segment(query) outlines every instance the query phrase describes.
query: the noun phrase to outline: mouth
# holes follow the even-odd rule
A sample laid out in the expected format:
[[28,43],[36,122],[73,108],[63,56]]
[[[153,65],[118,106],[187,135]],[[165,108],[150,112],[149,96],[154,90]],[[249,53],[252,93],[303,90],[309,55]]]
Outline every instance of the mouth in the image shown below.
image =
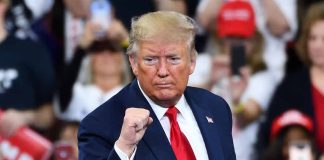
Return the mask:
[[158,83],[156,84],[155,85],[155,86],[162,89],[167,88],[171,88],[172,86],[172,84],[170,83]]

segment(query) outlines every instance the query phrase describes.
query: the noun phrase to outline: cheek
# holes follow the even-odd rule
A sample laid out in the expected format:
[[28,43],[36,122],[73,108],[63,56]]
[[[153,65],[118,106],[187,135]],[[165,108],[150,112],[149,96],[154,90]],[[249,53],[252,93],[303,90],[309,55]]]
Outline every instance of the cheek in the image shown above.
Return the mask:
[[93,57],[91,57],[91,66],[92,68],[96,67],[97,62],[97,58]]
[[324,57],[324,47],[319,48],[319,47],[314,45],[310,43],[309,42],[308,49],[308,55],[309,59],[313,62],[311,63],[323,63]]
[[4,16],[7,10],[7,6],[3,4],[0,4],[0,13],[2,17]]
[[285,157],[289,157],[289,150],[288,145],[285,145],[283,148],[282,153],[284,158]]
[[145,76],[145,79],[144,80],[148,79],[155,76],[157,71],[156,67],[154,66],[148,66],[143,64],[139,64],[141,65],[138,65],[138,70],[139,74]]
[[314,47],[314,43],[310,40],[308,40],[307,45],[308,52],[311,53]]
[[[169,70],[171,74],[170,74],[172,78],[176,81],[180,82],[184,82],[188,81],[189,76],[191,73],[191,68],[188,64],[188,66],[176,66],[169,68]],[[181,77],[183,78],[178,78]]]
[[99,56],[95,56],[93,59],[93,64],[96,66],[100,66],[102,63],[103,65],[104,59],[101,59],[103,58]]
[[245,46],[245,50],[249,57],[250,56],[252,56],[250,55],[254,53],[252,53],[253,49],[253,44],[249,43],[248,42]]
[[123,58],[120,54],[119,56],[114,57],[113,61],[118,65],[123,66],[121,65],[125,62],[123,62],[124,60],[124,56]]

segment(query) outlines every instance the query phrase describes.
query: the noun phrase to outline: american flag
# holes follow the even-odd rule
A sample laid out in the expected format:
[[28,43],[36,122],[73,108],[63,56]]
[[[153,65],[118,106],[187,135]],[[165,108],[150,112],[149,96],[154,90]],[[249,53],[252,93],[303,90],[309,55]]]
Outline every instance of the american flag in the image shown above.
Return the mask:
[[207,116],[206,117],[206,118],[209,124],[210,123],[214,123],[213,119]]

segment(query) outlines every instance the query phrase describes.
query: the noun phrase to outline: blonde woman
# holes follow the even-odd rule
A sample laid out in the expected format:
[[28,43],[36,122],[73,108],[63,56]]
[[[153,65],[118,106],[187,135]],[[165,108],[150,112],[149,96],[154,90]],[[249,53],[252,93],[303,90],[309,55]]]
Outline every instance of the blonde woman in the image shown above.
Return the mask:
[[65,120],[80,121],[89,113],[104,102],[116,94],[130,79],[129,71],[122,44],[122,40],[127,39],[127,33],[119,21],[115,20],[108,30],[105,37],[98,39],[96,35],[100,29],[98,25],[88,22],[85,27],[85,31],[81,39],[79,47],[76,50],[74,58],[66,68],[60,87],[61,88],[59,97],[60,103],[60,109],[62,113],[60,117]]

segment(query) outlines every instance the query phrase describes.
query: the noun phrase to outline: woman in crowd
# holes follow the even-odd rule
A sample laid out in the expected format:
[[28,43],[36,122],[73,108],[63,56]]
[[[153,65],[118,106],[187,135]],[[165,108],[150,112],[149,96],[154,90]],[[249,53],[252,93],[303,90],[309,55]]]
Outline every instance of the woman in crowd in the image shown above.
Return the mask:
[[62,151],[58,148],[63,144],[72,148],[70,154],[71,158],[77,159],[77,131],[79,122],[89,113],[116,94],[123,86],[129,82],[130,77],[123,48],[123,43],[128,34],[119,21],[113,19],[113,21],[106,33],[102,32],[101,27],[89,21],[85,26],[84,32],[79,45],[70,64],[66,67],[63,79],[60,85],[59,96],[59,103],[57,108],[58,116],[64,123],[59,135],[59,139],[57,145],[56,156],[61,156],[58,152]]
[[[296,0],[252,0],[234,0],[237,1],[246,1],[251,3],[253,10],[257,16],[255,18],[256,24],[258,31],[262,34],[265,43],[264,48],[262,55],[263,59],[265,62],[268,70],[272,72],[273,76],[275,76],[275,80],[278,84],[282,79],[284,74],[284,70],[285,64],[287,58],[285,48],[288,41],[292,40],[296,32],[297,28],[297,18],[296,13],[297,9],[297,4]],[[213,31],[214,27],[214,21],[215,17],[219,16],[221,6],[232,1],[222,0],[201,0],[197,12],[197,20],[202,27],[207,31]],[[213,41],[210,41],[211,46],[207,46],[208,51],[214,49]],[[244,18],[244,14],[237,12],[239,14]]]
[[316,144],[321,152],[324,153],[324,118],[323,120],[324,109],[322,105],[324,104],[324,2],[320,2],[312,5],[309,10],[305,18],[301,36],[298,42],[297,48],[301,59],[306,63],[306,67],[295,73],[286,75],[282,83],[278,87],[270,104],[266,119],[261,128],[260,127],[259,140],[257,148],[263,150],[269,143],[270,126],[274,118],[285,111],[293,108],[297,109],[312,118],[312,121],[315,129]]
[[129,80],[129,74],[127,66],[127,61],[123,53],[122,40],[124,39],[119,37],[122,35],[116,33],[121,32],[127,36],[124,32],[126,32],[122,27],[121,23],[115,20],[107,32],[109,36],[99,39],[96,37],[100,31],[99,26],[89,22],[85,25],[85,31],[82,38],[81,37],[80,45],[77,49],[71,62],[66,68],[60,88],[61,88],[59,96],[61,110],[64,114],[60,115],[66,119],[75,120],[79,121],[97,107],[118,92]]

